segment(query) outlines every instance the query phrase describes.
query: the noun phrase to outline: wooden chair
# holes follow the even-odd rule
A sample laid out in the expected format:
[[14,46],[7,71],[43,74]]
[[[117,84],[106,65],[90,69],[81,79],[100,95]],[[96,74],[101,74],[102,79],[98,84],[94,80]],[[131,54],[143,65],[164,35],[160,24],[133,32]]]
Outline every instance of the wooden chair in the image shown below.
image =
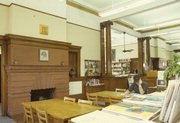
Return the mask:
[[122,93],[126,92],[126,89],[121,89],[117,88],[116,87],[115,92],[124,92]]
[[48,123],[48,117],[46,112],[39,109],[36,109],[38,117],[38,119],[39,123]]
[[98,105],[98,101],[97,96],[92,95],[88,93],[85,95],[87,95],[87,99],[90,101],[92,101],[94,105]]
[[29,104],[29,107],[28,105],[24,105],[23,103],[24,111],[24,122],[27,123],[34,123],[34,120],[32,108]]
[[109,105],[110,102],[109,97],[98,96],[97,99],[98,97],[98,106],[100,106],[104,107],[108,105]]
[[64,97],[64,101],[75,102],[77,100],[74,98],[68,97]]
[[122,99],[123,98],[114,97],[110,97],[110,104],[112,104],[119,103]]
[[78,103],[80,104],[84,104],[91,105],[94,103],[91,101],[86,100],[78,99]]

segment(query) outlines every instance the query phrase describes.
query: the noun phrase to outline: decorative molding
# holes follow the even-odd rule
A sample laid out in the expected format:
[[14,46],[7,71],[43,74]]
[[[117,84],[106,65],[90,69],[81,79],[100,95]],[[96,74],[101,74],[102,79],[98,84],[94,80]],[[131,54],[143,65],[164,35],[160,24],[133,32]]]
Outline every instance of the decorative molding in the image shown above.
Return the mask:
[[99,16],[98,12],[95,11],[91,9],[89,9],[78,4],[70,1],[66,0],[66,4],[73,7],[84,11],[90,13],[94,15]]
[[21,5],[15,3],[11,3],[8,7],[11,7],[13,5],[27,9],[37,12],[47,15],[53,16],[61,19],[65,19],[66,21],[66,18],[62,17],[52,14],[38,10],[31,8]]
[[13,44],[18,44],[23,45],[34,46],[49,47],[53,48],[66,49],[68,50],[71,43],[63,42],[52,40],[38,38],[23,36],[11,34],[8,34],[4,36],[4,37],[8,44],[10,43]]
[[44,65],[43,66],[41,65],[6,65],[5,68],[7,72],[12,72],[10,73],[16,72],[20,73],[24,72],[23,73],[31,71],[29,72],[38,72],[42,71],[47,72],[60,72],[62,71],[69,72],[70,68],[67,66],[61,66],[53,65],[55,66],[49,65],[51,66],[46,65],[48,66]]
[[8,5],[0,3],[1,6],[10,7],[10,5]]
[[100,30],[98,30],[84,26],[78,24],[72,23],[67,21],[67,23],[78,26],[92,30],[100,32]]
[[83,47],[80,46],[70,45],[70,47],[68,48],[73,49],[79,50]]

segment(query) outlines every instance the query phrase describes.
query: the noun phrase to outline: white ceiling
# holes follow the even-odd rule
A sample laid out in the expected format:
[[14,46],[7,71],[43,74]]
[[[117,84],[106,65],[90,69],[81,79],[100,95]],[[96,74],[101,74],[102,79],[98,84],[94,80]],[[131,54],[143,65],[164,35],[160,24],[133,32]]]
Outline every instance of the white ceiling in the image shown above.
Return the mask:
[[[160,24],[164,22],[170,22],[176,19],[180,19],[180,0],[152,0],[152,2],[144,5],[117,13],[110,15],[106,17],[101,17],[102,19],[100,20],[105,21],[109,20],[114,21],[119,21],[127,24],[132,27],[138,27],[154,25]],[[69,0],[91,9],[99,13],[104,13],[102,12],[110,11],[119,7],[120,8],[123,6],[131,5],[142,0],[91,0]],[[165,34],[158,36],[168,41],[172,39],[180,39],[180,33],[180,32],[176,33],[170,33],[171,31],[178,30],[180,31],[180,21],[177,23],[168,25],[164,25],[162,30],[158,29],[161,27],[155,27],[151,29],[141,30],[138,31],[138,32],[149,31],[145,33],[141,33],[142,37],[151,35],[156,34],[162,32],[167,32],[167,30],[169,34]],[[123,30],[125,29],[123,28],[124,29],[119,31],[124,31],[128,33],[129,33],[129,35],[131,30],[131,35],[133,31],[134,32],[134,36],[139,37],[136,30],[130,29],[132,30],[127,29],[127,31]],[[113,36],[113,32],[112,30],[112,35],[113,41],[116,39]],[[180,46],[175,46],[176,49],[180,49]],[[117,26],[118,30],[120,29]],[[178,41],[180,44],[180,40]],[[114,35],[118,35],[116,34],[114,34]],[[128,41],[128,36],[127,39]]]

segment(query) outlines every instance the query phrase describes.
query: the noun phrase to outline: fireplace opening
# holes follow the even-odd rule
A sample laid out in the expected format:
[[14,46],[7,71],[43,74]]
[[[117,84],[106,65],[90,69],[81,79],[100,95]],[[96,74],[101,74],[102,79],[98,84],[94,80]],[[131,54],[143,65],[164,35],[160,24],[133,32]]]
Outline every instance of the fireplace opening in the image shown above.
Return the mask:
[[35,90],[31,90],[31,101],[38,101],[43,100],[52,99],[54,94],[55,88],[52,88],[48,89],[43,89]]

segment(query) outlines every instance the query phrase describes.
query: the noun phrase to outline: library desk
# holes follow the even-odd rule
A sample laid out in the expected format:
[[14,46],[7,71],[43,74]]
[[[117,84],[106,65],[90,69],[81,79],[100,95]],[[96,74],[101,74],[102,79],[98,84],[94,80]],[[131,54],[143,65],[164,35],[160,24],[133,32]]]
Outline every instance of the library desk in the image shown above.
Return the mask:
[[49,123],[62,123],[67,122],[68,119],[84,114],[97,110],[101,109],[101,107],[88,105],[75,103],[71,102],[69,102],[59,99],[49,99],[51,100],[38,101],[30,102],[26,102],[22,104],[25,105],[31,105],[33,109],[39,108],[40,109],[46,111],[51,120],[51,122]]
[[108,99],[111,98],[119,98],[123,99],[124,96],[122,94],[124,93],[112,91],[99,91],[101,92],[90,93],[90,95],[97,96],[99,101],[99,97],[100,98],[102,98],[100,100],[106,102],[108,102],[108,104],[110,100]]

